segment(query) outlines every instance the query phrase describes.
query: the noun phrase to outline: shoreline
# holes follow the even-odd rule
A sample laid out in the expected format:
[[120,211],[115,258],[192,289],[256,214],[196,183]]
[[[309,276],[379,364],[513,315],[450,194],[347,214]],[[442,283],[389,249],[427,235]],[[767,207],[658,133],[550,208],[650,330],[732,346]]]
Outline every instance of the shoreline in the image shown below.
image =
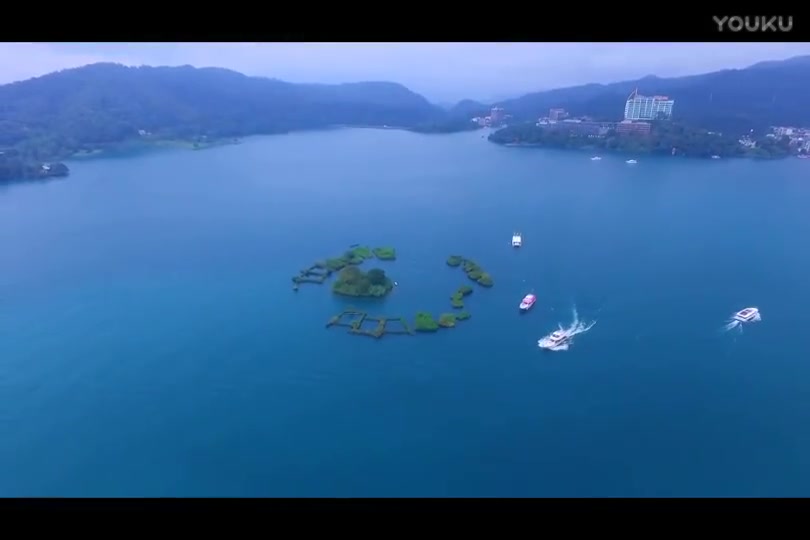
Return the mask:
[[571,152],[580,152],[584,153],[595,152],[601,155],[628,156],[635,156],[639,157],[644,156],[662,158],[668,157],[673,158],[704,160],[715,161],[719,160],[740,159],[748,159],[756,161],[775,161],[792,158],[801,158],[801,154],[792,154],[780,156],[761,156],[745,154],[727,156],[720,155],[719,159],[712,158],[711,156],[700,156],[684,154],[672,154],[664,152],[659,153],[646,151],[635,152],[627,150],[615,149],[606,149],[595,146],[586,146],[574,148],[559,147],[540,143],[500,143],[487,139],[489,143],[508,148],[523,148],[544,149]]
[[224,139],[219,139],[205,142],[180,139],[159,139],[132,139],[112,144],[103,148],[98,148],[88,151],[78,151],[65,158],[66,161],[90,159],[100,157],[106,157],[112,155],[129,151],[165,149],[202,150],[217,147],[238,144],[242,142],[242,138]]

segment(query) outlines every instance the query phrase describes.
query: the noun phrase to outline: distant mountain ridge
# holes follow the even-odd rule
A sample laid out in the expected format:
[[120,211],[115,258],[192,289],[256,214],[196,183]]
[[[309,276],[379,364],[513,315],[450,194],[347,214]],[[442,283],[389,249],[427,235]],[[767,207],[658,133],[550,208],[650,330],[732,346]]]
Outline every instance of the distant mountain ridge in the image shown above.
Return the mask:
[[731,69],[684,77],[662,78],[652,75],[639,79],[606,84],[590,84],[527,94],[518,98],[495,103],[519,120],[531,120],[547,115],[550,108],[561,107],[576,115],[586,115],[602,120],[621,120],[627,96],[636,88],[644,95],[667,95],[675,100],[674,116],[685,122],[707,128],[741,133],[753,129],[763,129],[771,125],[810,125],[810,108],[804,103],[810,90],[810,56],[801,56],[779,61],[762,62],[742,69]]
[[607,120],[621,119],[626,98],[637,87],[642,94],[666,94],[675,99],[674,118],[703,128],[740,133],[777,124],[810,125],[810,108],[804,105],[810,86],[810,55],[779,61],[760,62],[749,67],[675,78],[650,77],[607,84],[590,84],[533,93],[491,104],[465,99],[446,110],[400,84],[380,81],[337,84],[299,84],[263,77],[252,77],[225,68],[165,67],[129,67],[112,63],[92,64],[0,86],[0,150],[15,149],[14,170],[29,170],[32,164],[63,159],[80,151],[94,151],[141,137],[194,141],[224,139],[335,126],[390,126],[428,133],[449,133],[476,128],[470,118],[484,114],[494,105],[502,107],[516,121],[531,121],[547,114],[550,108],[563,107],[572,113]]
[[446,113],[423,97],[394,82],[364,82],[340,84],[297,84],[261,77],[252,77],[224,68],[164,67],[128,67],[108,62],[54,72],[44,76],[0,86],[0,147],[16,147],[34,159],[64,158],[76,151],[121,142],[147,132],[161,138],[234,137],[340,125],[386,125],[400,127],[413,127],[443,118]]

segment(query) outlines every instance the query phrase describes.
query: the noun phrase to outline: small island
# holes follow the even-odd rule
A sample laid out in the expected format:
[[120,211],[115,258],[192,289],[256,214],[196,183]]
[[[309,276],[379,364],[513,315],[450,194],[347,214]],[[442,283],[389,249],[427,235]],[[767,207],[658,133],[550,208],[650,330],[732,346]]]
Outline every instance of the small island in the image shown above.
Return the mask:
[[373,257],[372,251],[370,248],[363,246],[357,246],[345,252],[339,257],[326,259],[324,263],[326,267],[333,271],[341,270],[343,268],[350,265],[358,265],[363,263],[364,261]]
[[[486,272],[483,268],[474,261],[458,255],[452,255],[447,259],[447,264],[452,267],[456,267],[461,266],[469,279],[475,281],[480,285],[488,288],[493,286],[494,282],[490,274]],[[466,295],[462,292],[462,296]]]
[[38,180],[64,177],[68,176],[70,171],[66,165],[60,162],[50,163],[43,163],[23,154],[15,149],[0,150],[0,181],[31,180]]
[[334,273],[352,265],[356,266],[361,264],[367,260],[375,257],[374,253],[379,252],[383,257],[377,257],[381,260],[393,260],[395,257],[395,249],[390,247],[376,248],[372,249],[366,246],[354,245],[340,256],[329,258],[316,262],[307,268],[300,270],[298,274],[292,278],[293,284],[293,290],[297,290],[300,284],[307,283],[322,284]]
[[428,312],[417,312],[415,320],[415,328],[417,332],[434,332],[439,329],[439,325],[434,319],[432,315]]
[[393,282],[386,275],[384,270],[376,268],[372,268],[366,273],[356,266],[350,265],[342,269],[333,285],[333,292],[340,295],[358,297],[382,297],[388,294],[393,288]]
[[[394,283],[381,268],[372,268],[365,272],[358,266],[368,259],[395,260],[396,253],[393,247],[372,248],[355,244],[341,256],[320,261],[302,270],[293,279],[295,291],[300,283],[322,283],[335,272],[337,277],[332,286],[333,292],[339,296],[381,298],[390,293],[394,287]],[[387,334],[413,335],[417,333],[431,333],[443,328],[454,328],[458,322],[470,319],[471,315],[464,309],[464,299],[475,291],[471,285],[463,284],[450,296],[452,308],[462,310],[455,313],[441,313],[436,319],[429,311],[421,311],[416,314],[414,325],[409,325],[405,318],[400,316],[394,317],[372,316],[364,311],[349,308],[330,318],[326,324],[327,328],[335,326],[346,327],[351,334],[369,336],[378,339]],[[451,256],[446,263],[451,266],[462,266],[468,277],[485,287],[492,286],[492,278],[475,262],[460,256]]]
[[382,260],[391,261],[396,259],[396,252],[394,248],[390,247],[379,247],[372,250],[373,254],[377,259]]
[[438,325],[444,328],[451,328],[455,327],[456,322],[456,318],[455,314],[449,313],[442,313],[439,318]]
[[462,285],[450,298],[452,307],[456,309],[462,309],[464,306],[463,298],[473,292],[473,288],[468,285]]
[[452,267],[457,267],[461,265],[464,261],[464,257],[457,255],[451,255],[447,260],[447,265],[451,266]]

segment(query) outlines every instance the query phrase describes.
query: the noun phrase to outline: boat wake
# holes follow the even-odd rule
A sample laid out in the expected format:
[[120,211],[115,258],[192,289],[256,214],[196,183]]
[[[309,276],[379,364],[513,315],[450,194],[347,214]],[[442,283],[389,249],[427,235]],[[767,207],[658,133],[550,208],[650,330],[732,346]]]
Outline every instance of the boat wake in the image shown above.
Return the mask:
[[[554,351],[564,351],[568,349],[572,342],[574,336],[587,332],[595,325],[597,321],[584,322],[579,320],[578,314],[575,306],[573,312],[573,322],[566,328],[560,324],[558,330],[538,340],[538,347]],[[561,335],[563,339],[554,340],[552,337],[554,334]]]
[[732,315],[732,316],[723,327],[723,331],[727,332],[735,330],[742,332],[743,330],[743,325],[754,322],[758,322],[762,320],[761,315],[758,311],[755,313],[746,320],[740,320],[739,315],[740,311]]

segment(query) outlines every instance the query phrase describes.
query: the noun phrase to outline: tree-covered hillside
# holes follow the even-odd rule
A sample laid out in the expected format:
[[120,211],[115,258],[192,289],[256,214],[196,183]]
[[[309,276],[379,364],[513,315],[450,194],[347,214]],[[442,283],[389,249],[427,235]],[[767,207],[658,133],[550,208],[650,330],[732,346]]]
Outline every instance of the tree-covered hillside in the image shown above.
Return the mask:
[[675,100],[674,117],[679,121],[702,128],[734,134],[746,133],[752,129],[760,131],[772,125],[810,125],[810,108],[804,104],[810,88],[810,56],[757,64],[745,69],[726,70],[693,76],[673,78],[646,77],[638,80],[619,82],[605,85],[592,84],[529,94],[496,104],[519,120],[531,120],[547,115],[550,108],[563,107],[575,115],[588,115],[598,120],[613,121],[621,119],[627,97],[636,87],[642,95],[667,95]]
[[398,127],[413,127],[443,118],[445,113],[421,96],[398,84],[385,82],[365,82],[339,85],[295,84],[266,78],[250,77],[227,69],[182,67],[129,67],[113,64],[96,64],[67,70],[24,81],[0,86],[0,148],[17,148],[24,158],[34,161],[65,158],[80,150],[91,151],[147,134],[151,137],[165,139],[228,138],[338,125],[386,125]]

